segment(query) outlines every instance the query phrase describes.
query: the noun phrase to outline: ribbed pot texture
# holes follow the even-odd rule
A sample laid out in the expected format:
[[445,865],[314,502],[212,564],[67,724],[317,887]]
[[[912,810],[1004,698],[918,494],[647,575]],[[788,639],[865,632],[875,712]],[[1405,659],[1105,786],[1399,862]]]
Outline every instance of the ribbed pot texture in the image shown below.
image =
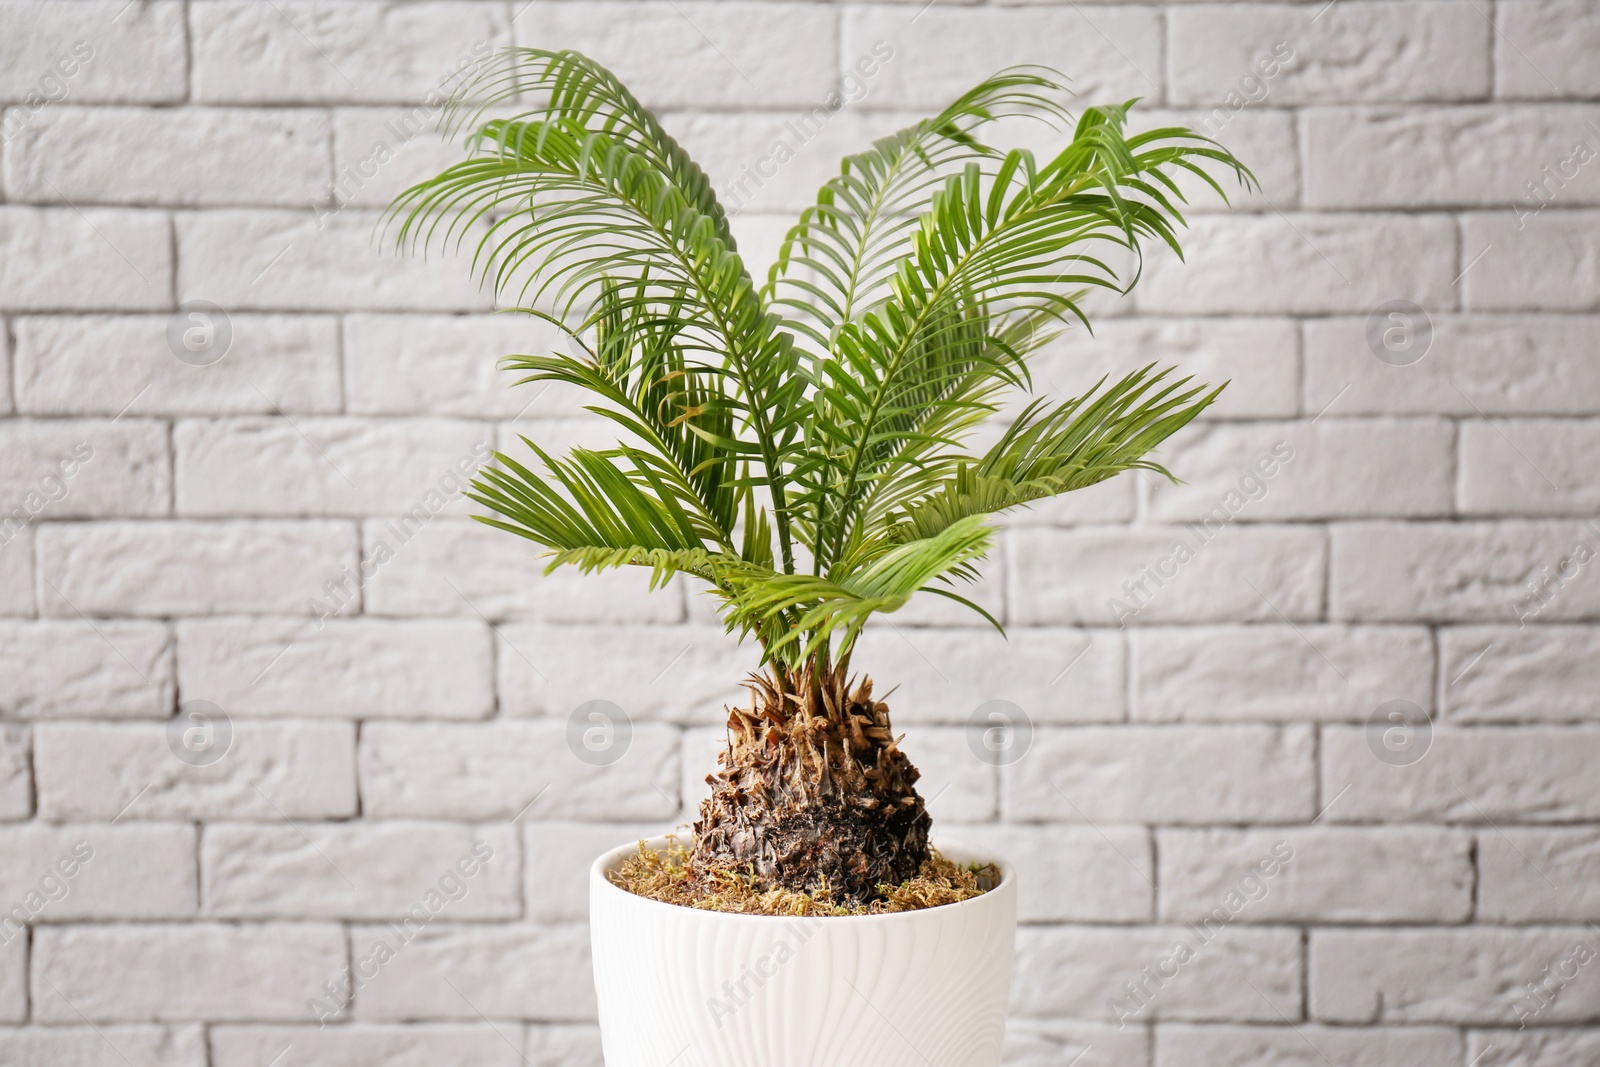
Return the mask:
[[873,916],[806,918],[735,915],[690,909],[649,900],[614,886],[605,877],[638,847],[632,843],[600,857],[591,869],[591,933],[602,1042],[608,1067],[998,1067],[1014,953],[1017,879],[1009,864],[946,841],[937,847],[955,862],[994,862],[1003,870],[1000,884],[978,898],[926,910]]

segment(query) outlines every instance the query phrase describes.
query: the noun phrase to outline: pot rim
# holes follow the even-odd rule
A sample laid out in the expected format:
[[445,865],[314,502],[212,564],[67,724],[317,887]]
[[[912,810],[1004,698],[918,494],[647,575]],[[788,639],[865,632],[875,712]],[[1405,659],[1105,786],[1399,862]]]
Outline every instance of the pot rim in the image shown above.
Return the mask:
[[[903,922],[928,921],[935,916],[953,917],[962,911],[993,904],[1004,893],[1015,892],[1016,872],[1008,861],[986,850],[971,846],[962,841],[940,836],[933,844],[936,849],[960,851],[974,858],[968,862],[986,862],[1000,869],[1000,879],[992,888],[979,896],[930,908],[870,915],[809,916],[760,915],[696,909],[640,896],[616,885],[607,877],[607,872],[638,847],[638,840],[604,852],[590,866],[590,882],[592,888],[647,908],[667,909],[674,913],[687,913],[713,920],[743,920],[757,922],[805,922],[815,920],[830,922]],[[641,840],[648,845],[662,844],[677,834],[663,834]]]

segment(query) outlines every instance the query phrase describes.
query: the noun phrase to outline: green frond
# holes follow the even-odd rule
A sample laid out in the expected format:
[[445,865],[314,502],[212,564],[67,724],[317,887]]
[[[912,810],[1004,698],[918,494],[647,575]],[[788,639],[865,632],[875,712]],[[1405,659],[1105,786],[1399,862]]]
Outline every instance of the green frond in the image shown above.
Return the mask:
[[787,235],[769,275],[767,290],[773,303],[820,352],[828,350],[836,330],[882,300],[912,233],[948,173],[966,164],[994,160],[1002,154],[978,140],[976,134],[990,122],[1009,117],[1028,118],[1054,126],[1069,121],[1065,105],[1068,94],[1056,72],[1040,67],[1013,67],[984,80],[936,114],[875,142],[868,150],[843,158],[839,174],[820,188],[815,205],[806,209]]
[[1217,155],[1205,140],[1191,135],[1123,139],[1124,108],[1087,109],[1071,144],[1041,166],[1027,150],[1008,151],[992,174],[971,162],[933,197],[890,284],[891,296],[874,310],[839,327],[821,374],[831,379],[835,365],[854,387],[827,395],[834,448],[813,459],[808,469],[811,496],[830,500],[832,515],[819,515],[818,552],[824,566],[841,557],[857,513],[888,456],[894,456],[907,436],[919,433],[924,384],[942,385],[973,369],[1005,379],[1018,374],[1010,360],[995,357],[971,366],[972,353],[1009,350],[981,343],[995,307],[1038,321],[1086,322],[1076,300],[1083,287],[1118,288],[1122,283],[1098,249],[1127,249],[1138,255],[1144,241],[1157,240],[1177,250],[1176,226],[1183,222],[1163,188],[1174,163]]
[[616,76],[588,57],[571,50],[552,51],[532,48],[505,48],[477,66],[471,76],[453,93],[440,118],[447,135],[478,129],[487,115],[509,102],[539,101],[539,106],[507,116],[513,120],[560,119],[576,127],[597,132],[649,160],[699,212],[712,220],[718,237],[729,250],[735,247],[724,209],[716,199],[710,179]]
[[789,663],[825,653],[845,658],[871,614],[896,611],[933,582],[974,576],[970,565],[986,555],[992,544],[993,532],[977,516],[950,525],[929,537],[896,545],[868,566],[833,577],[778,573],[756,568],[730,571],[721,577],[729,604],[752,631],[771,634],[762,640],[768,655]]
[[1137,370],[1102,392],[1103,379],[1087,393],[1048,409],[1041,401],[1030,405],[981,459],[961,464],[931,492],[905,501],[888,519],[884,530],[890,543],[918,540],[977,515],[989,515],[1097,483],[1124,471],[1141,468],[1172,478],[1164,466],[1143,458],[1212,403],[1224,387],[1189,386],[1190,378],[1168,381],[1169,370],[1155,371],[1153,365]]
[[[1011,391],[1030,389],[1028,358],[1060,329],[1083,323],[1082,293],[1096,287],[1126,291],[1137,279],[1144,247],[1156,243],[1180,254],[1184,174],[1222,194],[1218,173],[1253,179],[1225,149],[1180,127],[1125,134],[1129,104],[1085,109],[1073,123],[1059,75],[1041,68],[1012,68],[982,82],[943,110],[848,157],[789,232],[764,287],[750,278],[708,177],[614,75],[577,52],[512,48],[481,65],[455,92],[443,115],[446,129],[464,133],[469,157],[399,195],[387,217],[402,248],[470,248],[472,269],[495,294],[560,327],[582,350],[507,356],[519,383],[557,383],[584,391],[619,433],[616,447],[551,456],[525,437],[529,462],[498,453],[467,494],[489,511],[479,520],[546,547],[551,567],[648,567],[654,587],[681,573],[706,582],[730,631],[755,638],[769,661],[847,655],[868,619],[929,591],[986,612],[951,587],[974,576],[993,539],[988,516],[1137,468],[1166,473],[1148,454],[1205,408],[1219,392],[1146,368],[1059,405],[1030,404],[990,450],[973,457],[965,440]],[[980,139],[995,120],[1031,117],[1071,135],[1055,155],[999,150]],[[1132,254],[1134,270],[1119,277],[1113,254]]]

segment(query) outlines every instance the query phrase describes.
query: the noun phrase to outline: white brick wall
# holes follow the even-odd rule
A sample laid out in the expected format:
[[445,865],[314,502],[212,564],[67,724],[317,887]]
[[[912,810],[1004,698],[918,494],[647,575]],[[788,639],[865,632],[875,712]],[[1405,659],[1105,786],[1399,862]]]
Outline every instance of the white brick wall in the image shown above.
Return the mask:
[[[396,133],[433,117],[423,99],[466,61],[506,42],[582,48],[616,67],[723,184],[734,180],[880,40],[895,50],[865,87],[733,220],[758,269],[837,157],[1010,62],[1050,63],[1093,102],[1143,97],[1150,121],[1209,122],[1263,179],[1230,213],[1199,202],[1184,264],[1152,255],[1139,290],[1037,360],[1039,388],[1057,396],[1154,359],[1231,388],[1165,455],[1186,485],[1131,475],[1017,517],[976,596],[1009,625],[1008,642],[943,604],[917,605],[868,634],[857,662],[887,690],[943,832],[1013,856],[1025,882],[1008,1067],[1591,1067],[1600,1062],[1600,462],[1600,5],[1593,0],[774,2],[443,0],[0,0],[0,519],[21,514],[0,546],[0,1063],[22,1067],[600,1067],[587,969],[585,866],[597,851],[689,819],[717,745],[719,711],[753,663],[686,588],[647,595],[638,576],[544,575],[532,547],[469,522],[454,479],[521,432],[558,444],[607,438],[569,392],[510,391],[495,358],[551,344],[546,326],[499,315],[459,261],[398,259],[373,234],[389,195],[453,157],[433,136]],[[963,726],[987,700],[1012,701],[1034,724],[1030,749],[999,769],[975,757]],[[166,340],[180,300],[221,305],[232,346],[210,367],[176,359]],[[1397,367],[1368,346],[1378,306],[1399,299],[1425,308],[1426,355]],[[583,763],[568,748],[568,716],[597,699],[629,715],[627,747]],[[433,891],[446,902],[345,1000],[339,985]],[[1431,715],[1427,750],[1384,748],[1393,700]]]

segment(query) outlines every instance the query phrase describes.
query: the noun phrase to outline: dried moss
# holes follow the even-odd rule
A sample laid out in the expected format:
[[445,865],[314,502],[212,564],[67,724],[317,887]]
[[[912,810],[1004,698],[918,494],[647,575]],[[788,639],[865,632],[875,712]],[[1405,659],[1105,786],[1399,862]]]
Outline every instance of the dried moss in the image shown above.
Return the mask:
[[897,885],[879,884],[876,898],[862,905],[839,899],[825,886],[816,892],[800,893],[777,887],[761,887],[754,875],[712,870],[697,875],[690,867],[690,853],[675,837],[669,837],[666,849],[651,849],[641,840],[638,851],[608,876],[611,882],[622,889],[653,900],[696,909],[732,913],[783,916],[852,916],[914,911],[962,901],[984,894],[998,882],[999,872],[993,865],[959,865],[934,851],[915,877]]

